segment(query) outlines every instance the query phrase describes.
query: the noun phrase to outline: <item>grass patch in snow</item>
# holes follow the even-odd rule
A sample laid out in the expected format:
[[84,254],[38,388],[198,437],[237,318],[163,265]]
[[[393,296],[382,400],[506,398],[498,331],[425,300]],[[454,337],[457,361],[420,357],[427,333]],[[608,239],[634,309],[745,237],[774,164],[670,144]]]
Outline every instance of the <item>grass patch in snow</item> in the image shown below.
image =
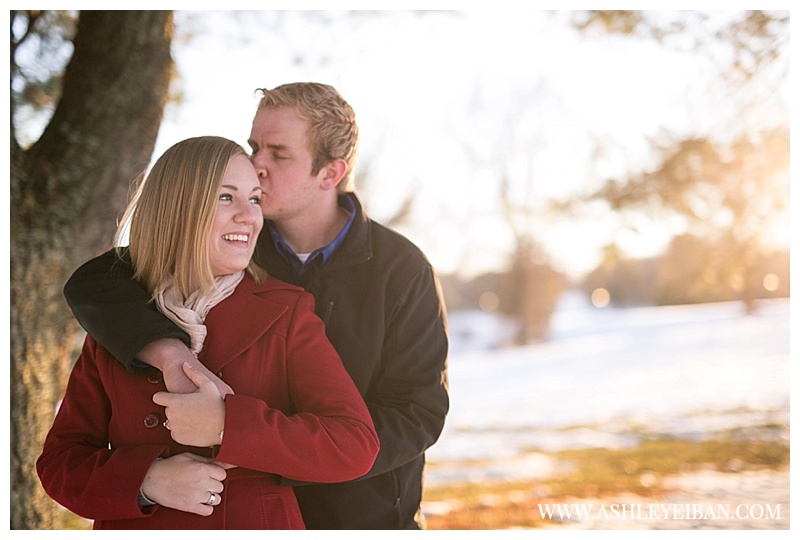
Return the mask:
[[664,479],[668,476],[686,472],[710,469],[734,473],[747,470],[770,469],[776,470],[787,469],[789,464],[789,444],[787,440],[747,440],[737,436],[737,429],[709,440],[690,440],[666,436],[647,436],[638,446],[620,449],[596,448],[565,450],[548,454],[570,464],[568,472],[542,480],[513,482],[461,483],[426,488],[423,503],[429,529],[460,529],[465,530],[523,528],[535,528],[545,524],[539,513],[538,504],[580,499],[611,497],[622,494],[634,494],[648,498],[657,498],[665,494]]

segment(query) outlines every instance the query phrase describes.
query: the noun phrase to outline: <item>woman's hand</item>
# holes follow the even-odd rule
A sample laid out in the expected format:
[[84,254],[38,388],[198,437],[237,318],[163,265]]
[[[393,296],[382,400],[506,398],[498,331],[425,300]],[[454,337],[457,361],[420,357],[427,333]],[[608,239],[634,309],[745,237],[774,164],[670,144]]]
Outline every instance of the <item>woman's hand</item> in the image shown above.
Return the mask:
[[167,419],[165,425],[170,431],[173,440],[181,444],[199,447],[209,447],[221,444],[221,435],[224,428],[225,412],[225,402],[217,386],[205,375],[201,373],[186,361],[182,366],[186,375],[198,389],[194,392],[188,394],[164,392],[158,392],[153,396],[153,400],[156,404],[164,406]]
[[204,516],[211,515],[214,506],[220,503],[226,471],[209,459],[189,453],[184,453],[155,461],[151,466],[143,482],[142,490],[147,497],[163,506]]

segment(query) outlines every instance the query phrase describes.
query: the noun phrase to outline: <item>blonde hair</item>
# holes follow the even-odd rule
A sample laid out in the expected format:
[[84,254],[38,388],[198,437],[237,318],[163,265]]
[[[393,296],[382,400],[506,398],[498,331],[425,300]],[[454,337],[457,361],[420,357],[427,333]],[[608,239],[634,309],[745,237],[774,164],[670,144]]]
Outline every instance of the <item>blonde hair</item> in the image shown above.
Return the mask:
[[359,135],[354,110],[332,86],[316,83],[306,82],[281,85],[271,90],[262,88],[257,90],[261,95],[258,108],[293,107],[301,118],[310,123],[308,144],[313,157],[311,174],[315,175],[327,164],[336,159],[343,159],[347,165],[347,170],[337,189],[341,193],[354,191],[353,170],[357,156]]
[[[204,136],[184,140],[172,146],[155,162],[146,178],[141,177],[137,190],[127,209],[117,234],[118,243],[129,219],[129,252],[134,271],[134,278],[140,281],[152,296],[170,282],[174,283],[185,299],[197,286],[206,292],[214,288],[214,276],[211,269],[208,240],[216,211],[218,196],[226,170],[233,157],[240,155],[247,157],[244,149],[236,143],[221,137]],[[247,271],[259,282],[266,278],[266,273],[251,261]]]

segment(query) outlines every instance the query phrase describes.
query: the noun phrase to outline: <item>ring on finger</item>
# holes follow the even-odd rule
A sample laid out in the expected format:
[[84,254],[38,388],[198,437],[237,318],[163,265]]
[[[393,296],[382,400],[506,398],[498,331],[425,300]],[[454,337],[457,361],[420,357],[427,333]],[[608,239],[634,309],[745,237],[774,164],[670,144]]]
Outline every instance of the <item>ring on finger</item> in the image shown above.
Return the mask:
[[205,504],[209,505],[213,505],[213,504],[216,500],[217,495],[215,494],[217,493],[210,492],[210,496],[208,502]]

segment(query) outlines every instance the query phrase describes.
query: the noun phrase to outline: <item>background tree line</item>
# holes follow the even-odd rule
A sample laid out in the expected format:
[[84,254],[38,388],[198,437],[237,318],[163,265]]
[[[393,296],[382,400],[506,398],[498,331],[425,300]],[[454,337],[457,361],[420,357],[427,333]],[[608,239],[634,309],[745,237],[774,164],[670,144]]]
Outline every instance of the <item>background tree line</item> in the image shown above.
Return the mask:
[[[528,271],[535,282],[550,285],[541,289],[549,296],[537,304],[543,307],[537,334],[529,336],[527,343],[548,339],[550,314],[566,290],[577,290],[585,296],[588,305],[591,301],[592,293],[599,289],[607,291],[610,306],[621,307],[677,305],[716,302],[741,301],[744,309],[756,309],[759,299],[784,298],[790,294],[790,254],[787,250],[759,251],[748,264],[749,274],[740,273],[740,254],[734,244],[716,244],[689,234],[675,237],[663,253],[655,257],[641,258],[627,258],[615,244],[607,246],[601,263],[590,273],[576,281],[543,263]],[[449,310],[481,310],[495,313],[512,320],[519,320],[520,300],[516,271],[496,272],[467,278],[454,274],[441,276],[446,302]],[[750,303],[743,303],[746,296]]]

